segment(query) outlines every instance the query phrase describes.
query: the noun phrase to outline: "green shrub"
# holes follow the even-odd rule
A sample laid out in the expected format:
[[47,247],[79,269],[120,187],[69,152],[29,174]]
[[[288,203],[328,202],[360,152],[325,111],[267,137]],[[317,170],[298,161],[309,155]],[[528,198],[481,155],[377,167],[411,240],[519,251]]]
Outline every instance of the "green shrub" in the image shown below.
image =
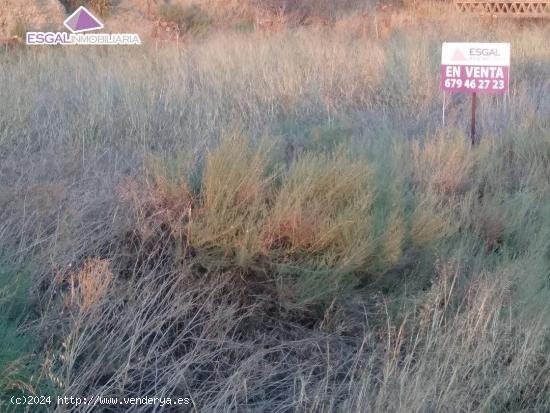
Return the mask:
[[114,6],[113,0],[61,0],[61,2],[67,11],[68,13],[72,13],[81,6],[89,8],[99,14],[99,16],[105,17],[110,13]]
[[12,36],[16,36],[22,39],[25,39],[28,28],[28,27],[25,21],[21,19],[17,19],[15,26],[12,28],[11,33]]
[[0,338],[0,410],[5,411],[2,406],[8,406],[10,396],[31,395],[42,395],[53,394],[50,383],[40,375],[42,367],[41,363],[42,358],[36,355],[38,349],[36,340],[32,335],[21,330],[22,325],[29,319],[30,311],[28,293],[30,278],[26,271],[17,271],[0,269],[0,329],[1,333]]
[[207,154],[200,187],[197,191],[188,189],[192,168],[184,158],[165,159],[149,168],[150,175],[145,194],[131,197],[138,205],[136,211],[148,211],[147,216],[138,218],[143,234],[153,234],[156,229],[165,232],[167,228],[179,245],[193,248],[196,261],[206,268],[239,268],[246,271],[259,271],[278,282],[285,296],[300,301],[333,299],[339,293],[376,274],[382,275],[398,264],[409,248],[422,249],[430,248],[435,242],[452,234],[456,229],[451,210],[431,193],[411,195],[406,193],[407,187],[398,176],[383,177],[372,162],[351,156],[342,145],[330,151],[306,150],[287,166],[277,160],[275,147],[266,141],[256,145],[238,134],[224,139],[219,146]]
[[173,22],[177,24],[182,33],[189,33],[196,36],[206,34],[211,23],[211,19],[207,13],[197,5],[193,5],[185,7],[181,5],[168,3],[161,5],[159,12],[162,19],[168,21]]
[[332,151],[336,148],[350,142],[352,133],[351,129],[341,122],[335,122],[310,125],[298,122],[291,122],[287,121],[281,123],[275,132],[285,137],[287,157],[295,156],[305,151],[324,152],[328,152]]
[[255,257],[262,253],[261,234],[262,226],[267,214],[267,208],[274,176],[269,172],[270,162],[270,147],[265,143],[256,148],[252,147],[247,140],[241,137],[225,139],[217,149],[208,154],[202,185],[202,189],[194,216],[189,225],[189,242],[203,250],[213,252],[212,247],[228,258],[235,257],[239,266],[248,266]]
[[273,260],[277,262],[282,273],[296,271],[299,275],[292,281],[301,297],[308,298],[316,298],[332,296],[337,292],[355,283],[355,273],[369,268],[372,263],[376,242],[372,228],[373,218],[372,206],[376,188],[373,179],[371,167],[364,161],[350,159],[341,149],[331,155],[323,154],[306,154],[295,162],[284,177],[282,186],[277,193],[264,230],[264,238]]

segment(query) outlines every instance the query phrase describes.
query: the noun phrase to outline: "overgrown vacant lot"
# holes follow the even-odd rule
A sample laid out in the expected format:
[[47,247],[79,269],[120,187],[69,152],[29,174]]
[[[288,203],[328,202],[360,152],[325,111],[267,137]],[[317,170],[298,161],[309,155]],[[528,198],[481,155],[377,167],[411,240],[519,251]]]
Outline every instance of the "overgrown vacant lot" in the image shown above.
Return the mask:
[[[456,20],[416,22],[383,35],[356,30],[349,21],[323,28],[298,28],[273,34],[217,32],[184,48],[58,48],[18,50],[0,54],[0,321],[3,330],[0,339],[0,412],[16,410],[6,400],[20,394],[122,397],[191,397],[190,412],[550,412],[550,87],[550,27],[542,25]],[[466,135],[469,110],[468,96],[447,96],[446,125],[441,124],[442,95],[437,89],[441,41],[510,41],[512,45],[512,77],[509,97],[480,97],[479,118],[480,144],[472,148]],[[141,412],[188,411],[146,406],[97,408],[81,405],[70,411]]]

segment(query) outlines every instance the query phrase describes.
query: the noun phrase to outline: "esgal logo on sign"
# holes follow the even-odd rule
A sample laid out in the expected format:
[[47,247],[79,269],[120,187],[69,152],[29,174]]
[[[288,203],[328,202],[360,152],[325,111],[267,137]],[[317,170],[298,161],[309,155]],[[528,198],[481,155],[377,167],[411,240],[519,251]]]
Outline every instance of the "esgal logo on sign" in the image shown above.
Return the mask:
[[501,56],[498,49],[489,49],[471,48],[470,51],[470,56],[496,56],[500,57]]

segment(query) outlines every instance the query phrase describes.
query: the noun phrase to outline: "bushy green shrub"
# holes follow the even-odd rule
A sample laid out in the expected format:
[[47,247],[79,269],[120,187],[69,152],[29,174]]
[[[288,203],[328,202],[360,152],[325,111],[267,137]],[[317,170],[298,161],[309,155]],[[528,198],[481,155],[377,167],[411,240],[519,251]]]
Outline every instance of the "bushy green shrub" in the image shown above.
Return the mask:
[[108,15],[114,6],[114,0],[61,0],[61,2],[69,14],[73,12],[81,6],[87,7],[94,11],[103,17]]
[[[0,268],[0,331],[3,331],[0,335],[0,411],[12,411],[13,407],[8,404],[10,396],[33,395],[53,395],[53,389],[48,380],[41,375],[42,365],[42,358],[36,355],[38,349],[36,340],[30,333],[22,331],[23,324],[27,321],[31,313],[29,305],[28,292],[30,285],[30,278],[26,271],[15,271],[11,269]],[[36,412],[45,411],[36,406]],[[20,406],[21,411],[24,411],[24,406]]]
[[[417,195],[406,202],[405,185],[396,181],[380,182],[374,166],[364,158],[353,157],[342,145],[331,151],[305,150],[288,165],[277,162],[277,150],[265,141],[256,145],[238,134],[223,139],[219,146],[207,154],[200,188],[197,194],[189,189],[188,178],[172,174],[177,168],[153,168],[144,195],[134,197],[134,203],[149,199],[147,208],[140,206],[135,211],[147,210],[156,223],[150,223],[148,218],[139,218],[144,233],[153,234],[152,228],[165,228],[183,245],[193,249],[196,261],[206,268],[239,268],[246,271],[254,271],[261,268],[295,300],[327,300],[366,278],[383,273],[399,262],[408,248],[428,248],[435,241],[447,237],[456,229],[449,209],[434,197]],[[165,165],[173,165],[174,161],[164,160]],[[183,173],[188,175],[191,169],[186,167]]]
[[25,39],[28,27],[26,23],[23,19],[17,19],[17,20],[14,26],[11,31],[11,35],[13,36],[17,36],[18,38]]
[[211,24],[211,20],[208,14],[197,5],[193,5],[185,7],[181,5],[168,3],[160,6],[159,13],[162,19],[167,21],[176,23],[181,31],[184,33],[189,33],[196,36],[199,35],[204,35],[208,30]]

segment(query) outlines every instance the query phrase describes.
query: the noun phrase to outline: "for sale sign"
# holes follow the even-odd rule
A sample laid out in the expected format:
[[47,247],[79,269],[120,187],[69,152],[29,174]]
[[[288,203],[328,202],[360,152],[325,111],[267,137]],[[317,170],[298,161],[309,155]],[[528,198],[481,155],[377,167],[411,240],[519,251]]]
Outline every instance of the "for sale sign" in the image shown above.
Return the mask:
[[441,81],[440,88],[445,91],[456,92],[470,92],[500,94],[507,92],[509,88],[510,48],[510,43],[443,43],[442,52]]

